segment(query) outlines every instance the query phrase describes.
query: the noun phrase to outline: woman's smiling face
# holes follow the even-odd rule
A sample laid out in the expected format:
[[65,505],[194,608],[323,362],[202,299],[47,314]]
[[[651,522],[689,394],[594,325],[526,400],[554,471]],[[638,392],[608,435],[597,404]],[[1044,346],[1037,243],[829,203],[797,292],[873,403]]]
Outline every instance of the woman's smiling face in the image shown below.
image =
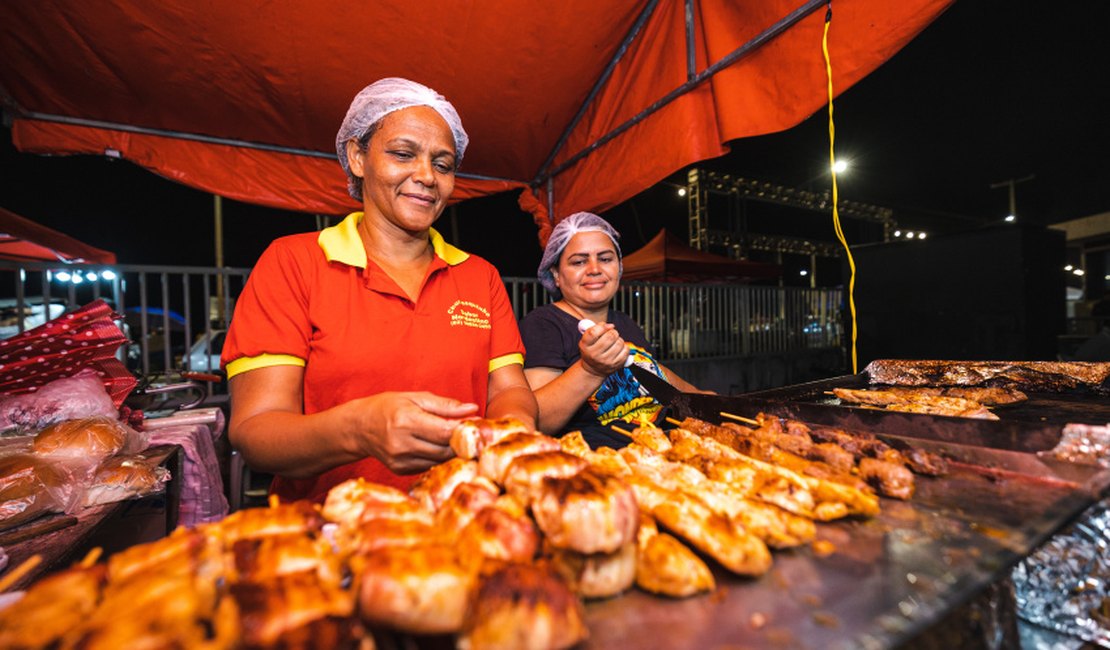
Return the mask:
[[371,136],[365,151],[360,151],[355,143],[348,146],[348,158],[353,173],[363,179],[363,203],[367,218],[384,220],[408,232],[423,231],[430,227],[443,210],[454,187],[456,163],[454,136],[447,124],[434,109],[426,106],[415,106],[387,114]]
[[574,235],[566,245],[558,263],[553,270],[556,285],[562,293],[565,301],[578,308],[592,309],[608,305],[619,287],[620,269],[619,258],[615,245],[606,233],[595,231],[583,231]]

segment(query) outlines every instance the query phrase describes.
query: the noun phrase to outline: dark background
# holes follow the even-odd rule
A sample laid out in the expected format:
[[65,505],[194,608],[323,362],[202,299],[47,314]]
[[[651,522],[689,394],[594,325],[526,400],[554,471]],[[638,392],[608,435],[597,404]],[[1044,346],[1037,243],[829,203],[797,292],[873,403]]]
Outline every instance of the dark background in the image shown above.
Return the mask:
[[[1021,223],[1048,224],[1110,210],[1110,128],[1107,124],[1109,48],[1103,43],[1110,20],[1110,3],[1100,0],[1055,3],[960,0],[896,56],[835,100],[836,150],[853,167],[838,178],[841,198],[892,208],[899,225],[929,232],[932,237],[990,227],[1009,213],[1007,189],[990,185],[1034,176],[1016,185],[1016,210]],[[7,128],[0,135],[0,206],[117,254],[121,263],[208,266],[215,264],[212,196],[168,181],[126,162],[90,156],[44,157],[15,152]],[[733,142],[731,154],[700,166],[785,185],[821,190],[828,186],[828,123],[825,109],[788,131]],[[531,216],[518,210],[514,193],[464,202],[454,210],[455,225],[446,212],[439,229],[461,247],[491,260],[508,276],[532,276],[541,254]],[[317,227],[313,216],[224,201],[225,266],[249,267],[272,238]],[[674,192],[687,171],[683,170],[605,214],[622,232],[625,253],[635,250],[663,228],[687,237],[687,203]],[[768,206],[752,207],[751,229],[834,240],[830,215]],[[850,243],[865,243],[874,235],[845,222]],[[800,260],[786,259],[789,283]],[[822,274],[828,282],[839,283],[834,274]]]

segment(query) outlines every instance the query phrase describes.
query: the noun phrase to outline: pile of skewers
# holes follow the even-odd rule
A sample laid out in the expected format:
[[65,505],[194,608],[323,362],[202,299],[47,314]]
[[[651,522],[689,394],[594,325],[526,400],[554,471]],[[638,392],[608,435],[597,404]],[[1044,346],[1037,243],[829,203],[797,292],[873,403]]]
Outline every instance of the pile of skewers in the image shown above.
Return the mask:
[[713,565],[739,576],[759,577],[772,567],[772,550],[813,544],[819,554],[815,522],[877,515],[880,494],[905,499],[913,494],[913,472],[937,474],[944,469],[939,458],[906,457],[875,438],[759,415],[755,420],[717,425],[689,418],[667,431],[647,426],[621,431],[632,439],[626,448],[591,450],[579,433],[553,439],[512,420],[467,419],[455,429],[450,443],[457,457],[426,472],[409,493],[355,479],[334,487],[322,506],[299,502],[237,512],[217,523],[178,530],[162,540],[133,547],[99,563],[95,556],[35,583],[21,599],[0,612],[0,648],[184,647],[213,648],[331,647],[373,648],[376,634],[452,635],[462,648],[567,648],[587,638],[583,600],[616,596],[634,587],[667,597],[688,597],[716,589]]

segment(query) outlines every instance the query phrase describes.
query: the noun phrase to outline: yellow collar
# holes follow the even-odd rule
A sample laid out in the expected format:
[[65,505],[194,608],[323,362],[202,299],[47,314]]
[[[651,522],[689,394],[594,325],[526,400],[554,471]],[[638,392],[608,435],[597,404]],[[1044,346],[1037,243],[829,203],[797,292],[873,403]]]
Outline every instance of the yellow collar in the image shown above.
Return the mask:
[[[367,257],[365,249],[358,232],[358,226],[364,215],[363,211],[349,214],[340,224],[321,230],[317,241],[329,262],[338,262],[360,268],[367,268]],[[429,228],[429,237],[435,255],[450,265],[456,265],[466,260],[469,254],[447,243],[435,229]]]

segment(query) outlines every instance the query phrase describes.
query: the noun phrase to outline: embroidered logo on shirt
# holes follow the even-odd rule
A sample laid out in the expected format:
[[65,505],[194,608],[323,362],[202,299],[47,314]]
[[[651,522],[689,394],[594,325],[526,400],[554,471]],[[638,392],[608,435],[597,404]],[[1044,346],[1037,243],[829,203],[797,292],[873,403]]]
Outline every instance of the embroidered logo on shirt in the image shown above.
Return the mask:
[[449,308],[447,312],[450,318],[450,324],[452,327],[459,326],[471,327],[481,329],[491,329],[489,310],[469,301],[458,300]]

